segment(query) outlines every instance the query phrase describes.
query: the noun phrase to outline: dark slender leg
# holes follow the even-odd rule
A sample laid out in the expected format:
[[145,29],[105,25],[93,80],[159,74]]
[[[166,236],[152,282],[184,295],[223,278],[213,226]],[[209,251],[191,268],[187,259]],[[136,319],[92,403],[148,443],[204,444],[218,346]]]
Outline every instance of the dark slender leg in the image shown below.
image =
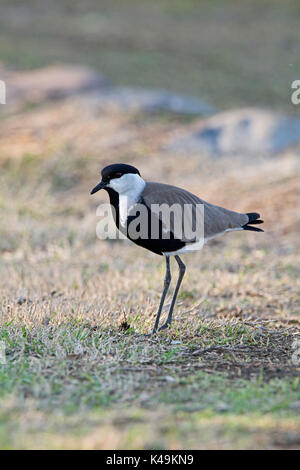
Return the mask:
[[155,322],[154,327],[152,333],[153,335],[157,330],[161,313],[165,299],[166,295],[168,291],[171,280],[170,261],[170,257],[166,255],[166,273],[164,281],[164,286],[161,298],[160,303]]
[[177,283],[172,300],[168,316],[166,321],[164,325],[162,325],[159,329],[159,331],[166,328],[171,325],[172,319],[172,315],[177,296],[180,288],[181,283],[185,273],[186,267],[178,255],[176,255],[175,258],[178,264],[179,268],[179,274]]

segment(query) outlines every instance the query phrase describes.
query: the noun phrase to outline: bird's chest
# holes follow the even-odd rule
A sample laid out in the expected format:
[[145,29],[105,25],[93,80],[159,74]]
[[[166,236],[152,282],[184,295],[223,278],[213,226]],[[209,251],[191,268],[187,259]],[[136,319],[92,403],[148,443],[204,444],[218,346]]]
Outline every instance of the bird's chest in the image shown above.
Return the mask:
[[129,194],[125,195],[119,195],[119,222],[122,227],[126,227],[129,213],[133,208],[137,202],[138,198],[136,194]]

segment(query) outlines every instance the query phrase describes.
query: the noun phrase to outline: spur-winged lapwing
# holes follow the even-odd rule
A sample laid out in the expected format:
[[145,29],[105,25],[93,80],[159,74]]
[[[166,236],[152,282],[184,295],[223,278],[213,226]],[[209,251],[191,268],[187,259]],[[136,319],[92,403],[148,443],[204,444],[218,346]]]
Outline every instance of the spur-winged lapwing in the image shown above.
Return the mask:
[[[166,322],[158,329],[161,330],[169,326],[172,320],[172,314],[178,293],[186,268],[179,255],[191,251],[201,248],[206,241],[229,231],[244,230],[262,232],[264,231],[251,225],[262,224],[259,213],[238,213],[209,203],[183,189],[170,185],[152,182],[145,182],[136,168],[125,164],[113,164],[104,168],[101,173],[103,180],[91,191],[91,195],[104,188],[109,196],[115,223],[119,230],[135,243],[157,254],[165,256],[166,264],[166,272],[162,294],[152,334],[157,331],[161,313],[171,280],[170,257],[174,255],[179,267],[179,275]],[[164,219],[163,212],[157,209],[161,207],[176,207],[180,209],[173,217],[169,217],[168,222]],[[197,224],[197,215],[202,214],[202,224]],[[147,228],[143,233],[142,229],[145,224]],[[133,225],[137,231],[131,230]],[[139,218],[143,211],[144,217]],[[176,219],[180,219],[176,226]],[[198,208],[203,209],[197,212]],[[181,232],[178,227],[183,229]]]

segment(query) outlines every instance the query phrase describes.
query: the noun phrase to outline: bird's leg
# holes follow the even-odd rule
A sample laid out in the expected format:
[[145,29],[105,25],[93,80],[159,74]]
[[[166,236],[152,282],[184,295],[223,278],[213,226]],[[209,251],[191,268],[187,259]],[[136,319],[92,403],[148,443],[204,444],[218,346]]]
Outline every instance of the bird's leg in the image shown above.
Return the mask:
[[165,299],[166,295],[168,291],[171,280],[170,261],[170,257],[166,255],[166,272],[164,282],[164,286],[161,298],[160,303],[155,322],[154,327],[152,333],[153,335],[157,330],[161,313]]
[[177,254],[175,257],[179,267],[179,274],[177,283],[172,300],[168,316],[166,321],[165,324],[160,327],[159,330],[160,331],[166,328],[171,325],[172,319],[172,315],[177,296],[180,288],[181,283],[185,273],[186,267],[182,260],[181,259]]

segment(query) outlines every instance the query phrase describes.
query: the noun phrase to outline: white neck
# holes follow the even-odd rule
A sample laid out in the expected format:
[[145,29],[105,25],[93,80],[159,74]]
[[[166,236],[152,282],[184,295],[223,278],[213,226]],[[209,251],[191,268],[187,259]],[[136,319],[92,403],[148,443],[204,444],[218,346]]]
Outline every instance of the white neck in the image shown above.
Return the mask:
[[119,178],[112,179],[108,185],[111,188],[116,191],[119,195],[119,205],[120,223],[125,226],[127,217],[129,211],[132,207],[139,200],[140,196],[144,189],[146,184],[144,180],[137,174],[125,174]]

